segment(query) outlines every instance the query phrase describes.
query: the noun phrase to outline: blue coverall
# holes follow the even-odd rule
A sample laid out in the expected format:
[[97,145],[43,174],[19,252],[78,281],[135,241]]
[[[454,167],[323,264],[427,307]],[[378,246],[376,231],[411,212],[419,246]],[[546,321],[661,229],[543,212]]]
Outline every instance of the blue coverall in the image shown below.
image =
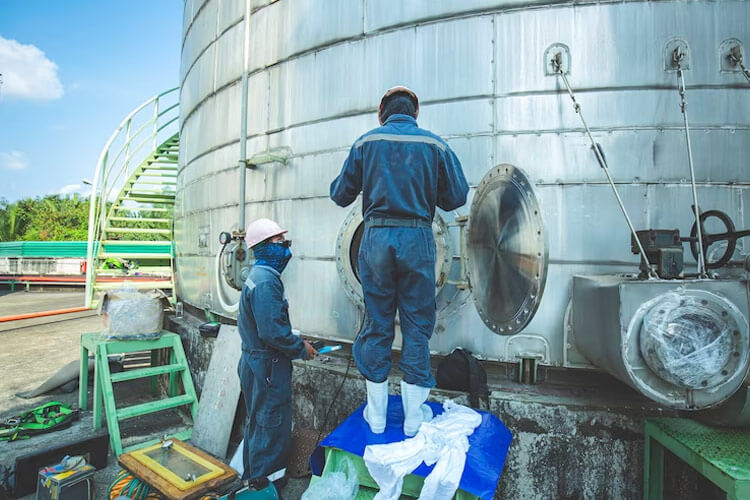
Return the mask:
[[378,383],[386,380],[391,367],[391,349],[394,336],[394,318],[398,308],[403,339],[400,365],[404,382],[424,387],[433,387],[435,382],[430,369],[429,340],[433,332],[436,311],[435,294],[435,243],[431,228],[436,206],[446,211],[453,210],[465,204],[468,188],[459,160],[444,140],[429,131],[418,128],[416,120],[408,115],[394,114],[387,119],[384,125],[366,133],[353,144],[340,174],[331,184],[330,196],[339,206],[348,206],[362,192],[365,229],[359,252],[359,272],[367,315],[366,327],[353,346],[354,359],[360,371],[368,380]]
[[243,287],[239,307],[238,327],[242,342],[242,355],[237,369],[248,417],[244,433],[243,480],[251,480],[267,476],[285,467],[291,439],[291,383],[292,359],[306,359],[306,350],[302,339],[292,333],[288,312],[288,303],[284,296],[284,288],[278,271],[263,265],[254,265]]

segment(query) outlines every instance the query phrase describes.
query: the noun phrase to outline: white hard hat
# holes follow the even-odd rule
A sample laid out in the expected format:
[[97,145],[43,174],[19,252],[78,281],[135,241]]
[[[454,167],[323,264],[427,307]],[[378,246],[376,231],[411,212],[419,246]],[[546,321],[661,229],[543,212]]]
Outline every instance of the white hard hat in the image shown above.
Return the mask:
[[245,241],[248,247],[252,247],[262,242],[271,237],[287,233],[287,230],[283,229],[275,222],[269,219],[262,218],[254,221],[248,225],[246,230]]
[[415,107],[415,118],[418,117],[419,111],[419,99],[415,92],[405,86],[398,85],[388,89],[382,97],[379,108],[378,116],[380,124],[385,124],[382,115],[385,105],[389,98],[395,94],[403,93],[409,96],[413,102]]

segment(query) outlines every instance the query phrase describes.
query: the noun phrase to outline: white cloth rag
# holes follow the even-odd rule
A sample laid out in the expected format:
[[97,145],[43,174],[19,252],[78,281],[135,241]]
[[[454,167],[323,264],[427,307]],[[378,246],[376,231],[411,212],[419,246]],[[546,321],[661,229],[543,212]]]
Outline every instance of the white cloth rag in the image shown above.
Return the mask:
[[396,500],[400,496],[404,477],[415,470],[423,461],[427,466],[435,464],[434,468],[425,480],[418,500],[447,500],[453,497],[458,487],[464,468],[469,445],[468,438],[481,423],[482,419],[481,414],[471,409],[448,400],[443,404],[444,412],[428,422],[423,423],[415,436],[400,442],[378,445],[370,445],[365,448],[363,458],[370,474],[380,488],[373,500]]

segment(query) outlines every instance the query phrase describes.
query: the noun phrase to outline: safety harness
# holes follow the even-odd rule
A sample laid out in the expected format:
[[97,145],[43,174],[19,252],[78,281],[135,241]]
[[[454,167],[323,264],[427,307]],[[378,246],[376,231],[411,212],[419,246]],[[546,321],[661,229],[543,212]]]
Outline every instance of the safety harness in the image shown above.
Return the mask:
[[26,439],[32,436],[61,429],[70,426],[74,420],[78,418],[79,410],[73,410],[70,405],[55,401],[44,404],[20,415],[8,418],[0,423],[0,441],[13,441],[21,439]]

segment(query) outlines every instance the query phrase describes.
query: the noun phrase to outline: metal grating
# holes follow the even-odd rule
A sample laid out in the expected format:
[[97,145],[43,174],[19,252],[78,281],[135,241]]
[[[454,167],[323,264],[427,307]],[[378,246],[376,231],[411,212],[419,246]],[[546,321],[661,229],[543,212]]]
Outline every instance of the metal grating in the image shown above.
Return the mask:
[[750,480],[750,430],[711,427],[689,419],[668,418],[648,420],[665,434],[671,437],[690,449],[735,480],[743,481]]

